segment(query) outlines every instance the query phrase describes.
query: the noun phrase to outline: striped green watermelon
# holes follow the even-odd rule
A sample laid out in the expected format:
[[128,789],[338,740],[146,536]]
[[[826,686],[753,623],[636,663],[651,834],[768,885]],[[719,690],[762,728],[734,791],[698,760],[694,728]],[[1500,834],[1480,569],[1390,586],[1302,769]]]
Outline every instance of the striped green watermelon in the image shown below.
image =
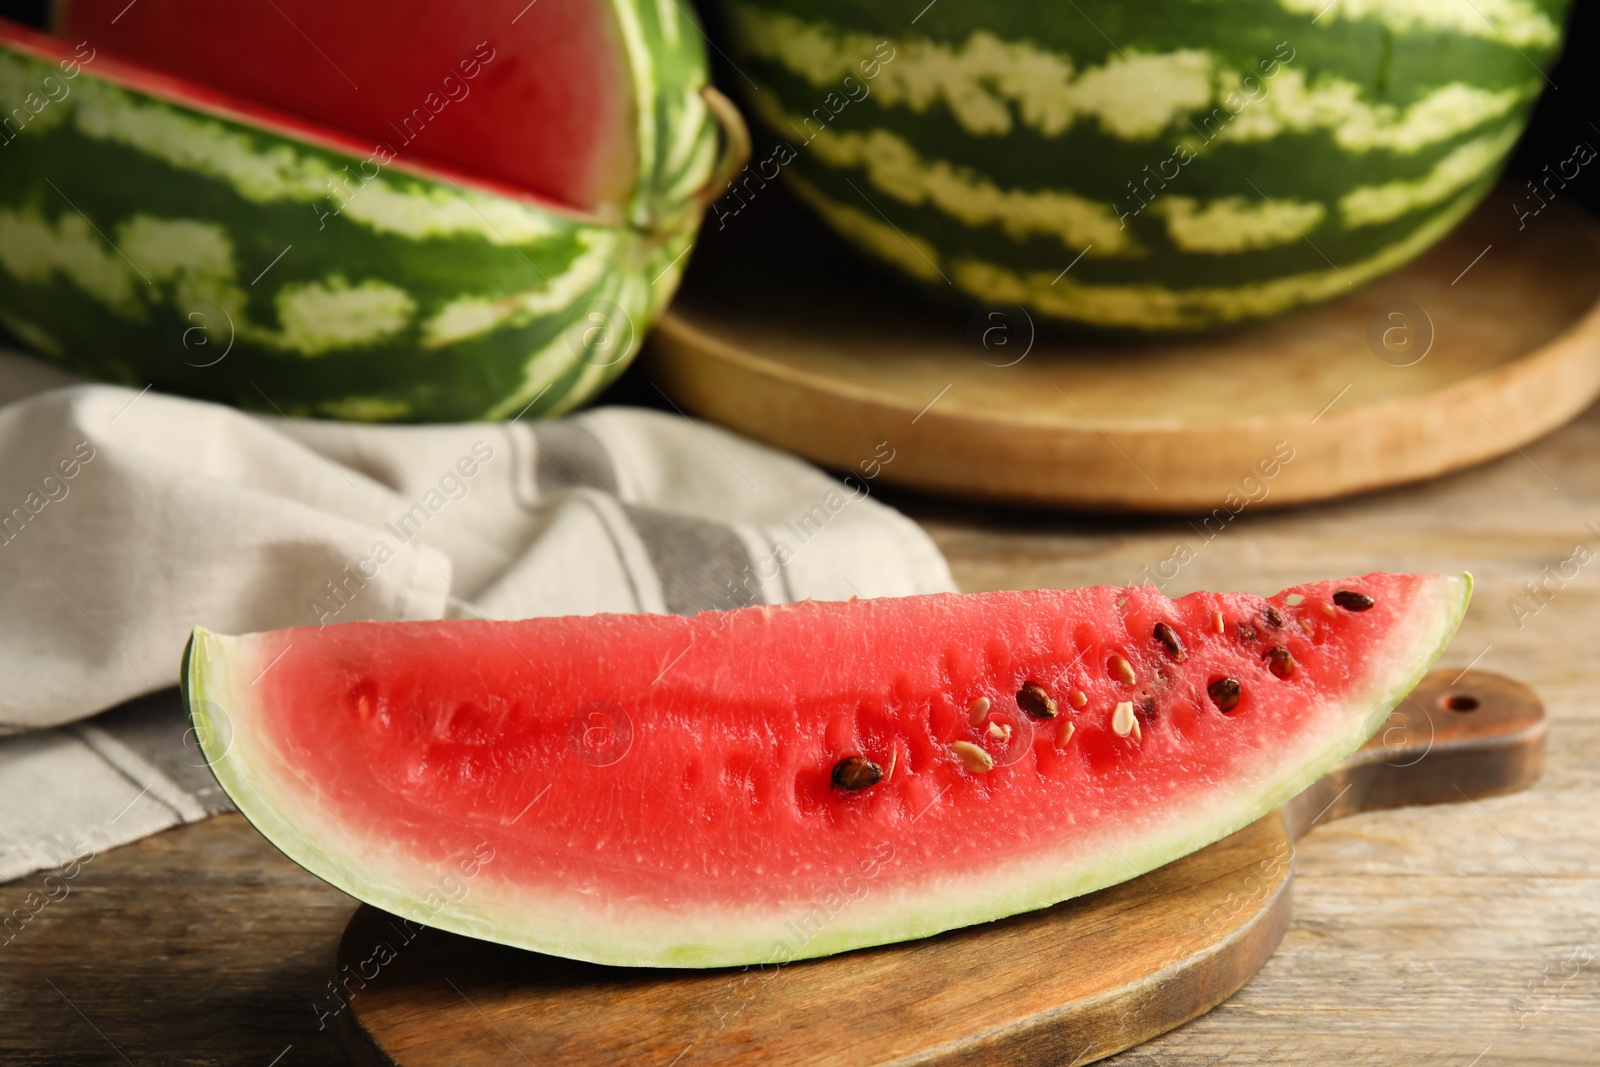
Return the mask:
[[[52,36],[0,23],[0,326],[41,354],[91,375],[290,414],[370,420],[435,421],[561,413],[586,400],[618,374],[677,285],[718,164],[718,122],[729,127],[722,166],[741,149],[737,114],[707,87],[703,37],[683,6],[621,0],[493,1],[467,12],[445,0],[363,5],[301,0],[233,7],[180,0],[145,0],[139,6],[70,0]],[[287,41],[309,45],[312,60],[285,52]],[[181,59],[209,47],[210,64]],[[245,7],[280,25],[251,22]]]
[[1337,296],[1408,261],[1440,238],[1486,194],[1523,128],[1560,45],[1567,0],[1085,0],[884,6],[864,0],[717,0],[733,60],[751,86],[748,104],[780,144],[735,184],[741,199],[782,171],[799,195],[855,245],[941,291],[1097,327],[1151,331],[1190,330],[1260,318]]
[[183,668],[185,699],[207,761],[238,808],[290,858],[358,899],[432,926],[561,956],[619,965],[690,967],[771,964],[919,937],[1040,907],[1140,875],[1245,826],[1304,789],[1367,740],[1450,641],[1470,599],[1471,579],[1433,574],[1375,574],[1261,596],[1201,593],[1170,601],[1152,586],[959,594],[755,607],[726,612],[334,625],[231,637],[195,630]]

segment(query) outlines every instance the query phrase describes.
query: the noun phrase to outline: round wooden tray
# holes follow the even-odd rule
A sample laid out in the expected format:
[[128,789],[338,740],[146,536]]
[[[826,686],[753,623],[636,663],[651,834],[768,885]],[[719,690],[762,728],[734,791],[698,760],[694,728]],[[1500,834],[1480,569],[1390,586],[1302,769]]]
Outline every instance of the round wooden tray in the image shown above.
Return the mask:
[[935,493],[1047,505],[1127,511],[1209,511],[1245,498],[1262,507],[1316,500],[1427,478],[1504,454],[1570,420],[1600,393],[1600,229],[1587,214],[1558,202],[1518,231],[1512,192],[1498,189],[1454,234],[1405,269],[1334,303],[1250,330],[1146,343],[1063,336],[1019,309],[948,306],[922,300],[858,257],[774,188],[718,231],[709,228],[679,297],[660,323],[647,350],[645,374],[681,407],[832,468],[855,469],[888,441],[895,458],[881,468],[881,480]]

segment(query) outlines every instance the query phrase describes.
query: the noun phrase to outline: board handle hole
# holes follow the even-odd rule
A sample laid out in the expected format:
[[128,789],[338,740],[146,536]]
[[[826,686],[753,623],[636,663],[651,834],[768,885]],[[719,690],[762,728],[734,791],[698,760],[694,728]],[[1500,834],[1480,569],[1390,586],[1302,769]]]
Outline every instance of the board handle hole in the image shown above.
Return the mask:
[[1480,701],[1474,696],[1464,693],[1447,693],[1441,695],[1439,699],[1440,708],[1454,712],[1463,713],[1472,712],[1480,707]]

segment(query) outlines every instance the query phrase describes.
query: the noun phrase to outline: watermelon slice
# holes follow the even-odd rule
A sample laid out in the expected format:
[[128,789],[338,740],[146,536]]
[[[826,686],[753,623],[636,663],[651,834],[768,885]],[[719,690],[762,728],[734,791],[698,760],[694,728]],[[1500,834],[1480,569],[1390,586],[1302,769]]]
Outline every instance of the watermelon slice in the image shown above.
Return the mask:
[[1200,593],[1169,601],[1150,586],[935,596],[752,608],[693,616],[607,615],[508,622],[360,623],[231,637],[196,630],[185,658],[185,695],[202,746],[222,786],[256,826],[293,860],[357,898],[423,923],[489,940],[598,963],[681,967],[774,963],[918,937],[1047,905],[1129,879],[1221,838],[1297,794],[1371,735],[1450,641],[1470,598],[1470,576],[1380,574],[1298,587],[1273,597]]

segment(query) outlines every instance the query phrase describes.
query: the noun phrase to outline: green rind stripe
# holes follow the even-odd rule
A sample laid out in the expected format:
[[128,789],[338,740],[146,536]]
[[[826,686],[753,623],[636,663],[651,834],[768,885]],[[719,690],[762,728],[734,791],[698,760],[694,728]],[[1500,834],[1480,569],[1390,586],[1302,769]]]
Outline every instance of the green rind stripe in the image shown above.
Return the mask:
[[[882,219],[949,255],[964,255],[1054,275],[1088,249],[1073,270],[1073,278],[1098,283],[1185,287],[1202,281],[1215,285],[1242,284],[1325,267],[1328,259],[1341,263],[1363,259],[1397,242],[1465,194],[1474,202],[1487,192],[1510,138],[1490,138],[1492,153],[1474,153],[1473,167],[1420,183],[1361,187],[1361,200],[1323,202],[1292,199],[1272,183],[1242,186],[1232,196],[1203,200],[1185,197],[1177,184],[1119,230],[1112,211],[1084,212],[1094,225],[1062,225],[1061,217],[1023,208],[1015,191],[972,189],[953,180],[932,187],[938,203],[920,196],[941,171],[925,171],[918,180],[898,186],[869,178],[872,171],[791,166],[790,176],[835,201]],[[1217,244],[1217,237],[1244,236],[1253,224],[1263,239]],[[1220,213],[1206,232],[1191,221],[1206,212]]]
[[78,133],[87,139],[120,144],[172,165],[173,169],[225,181],[239,198],[254,203],[289,202],[342,208],[342,217],[375,231],[417,240],[461,234],[497,244],[529,244],[581,223],[551,209],[392,170],[380,173],[376,164],[369,164],[370,178],[362,173],[362,160],[293,141],[283,136],[172,105],[102,82],[87,73],[63,106]]
[[629,220],[637,227],[653,230],[673,227],[675,214],[693,209],[692,197],[709,179],[714,165],[718,137],[715,123],[706,109],[700,92],[707,83],[704,35],[687,6],[671,0],[611,0],[634,73],[635,106],[640,116],[639,133],[641,180],[629,208]]
[[[1242,173],[1307,199],[1333,200],[1355,186],[1372,182],[1375,172],[1389,178],[1420,178],[1463,142],[1511,124],[1521,127],[1531,110],[1532,96],[1494,117],[1406,153],[1351,151],[1339,145],[1335,129],[1320,128],[1282,133],[1268,140],[1212,140],[1209,144],[1184,123],[1178,135],[1147,141],[1130,141],[1109,136],[1095,124],[1077,124],[1053,139],[1022,123],[1003,138],[969,136],[948,113],[934,107],[923,113],[875,106],[875,93],[829,114],[825,94],[782,72],[773,72],[754,62],[743,64],[761,88],[746,100],[750,111],[777,138],[794,148],[800,168],[813,165],[807,143],[823,131],[869,135],[878,129],[895,135],[927,156],[976,171],[1003,189],[1046,190],[1069,186],[1076,195],[1107,203],[1120,199],[1133,204],[1131,186],[1166,167],[1170,176],[1179,146],[1197,156],[1182,168],[1181,192],[1202,198],[1237,193]],[[1240,121],[1250,119],[1249,105],[1240,112]],[[819,110],[826,122],[811,116]]]
[[[985,6],[977,17],[971,8],[939,2],[920,14],[909,33],[950,44],[967,41],[976,23],[1003,41],[1031,41],[1040,49],[1069,54],[1086,63],[1133,51],[1159,53],[1200,46],[1229,58],[1271,53],[1276,42],[1289,40],[1320,68],[1350,71],[1379,68],[1386,45],[1396,54],[1421,52],[1425,61],[1433,50],[1448,50],[1462,69],[1471,69],[1485,56],[1523,51],[1536,58],[1555,50],[1569,0],[1518,1],[1554,30],[1517,31],[1520,43],[1501,34],[1491,23],[1466,17],[1482,0],[1413,0],[1412,8],[1453,6],[1455,18],[1404,21],[1376,16],[1353,19],[1302,13],[1277,0],[1171,0],[1158,8],[1116,0],[1077,0],[1067,10],[1049,0],[1021,0]],[[879,39],[908,36],[908,18],[903,10],[864,0],[809,0],[802,8],[779,0],[741,0],[753,7],[789,12]],[[1383,7],[1400,8],[1396,0],[1380,0]]]
[[[1230,100],[1253,98],[1236,121],[1221,111],[1224,138],[1266,139],[1285,132],[1328,131],[1346,151],[1413,151],[1500,116],[1536,95],[1544,84],[1525,56],[1509,49],[1470,68],[1454,60],[1432,71],[1408,55],[1404,68],[1414,83],[1406,91],[1361,69],[1351,72],[1314,66],[1288,41],[1236,61],[1192,45],[1167,53],[1117,52],[1100,64],[1077,63],[1071,55],[1040,50],[1028,41],[1001,40],[987,30],[976,30],[959,47],[908,37],[879,39],[734,2],[728,12],[745,57],[743,69],[759,84],[774,83],[781,98],[804,113],[852,77],[845,90],[864,111],[883,111],[868,122],[899,128],[903,115],[937,114],[951,119],[957,134],[989,142],[1023,129],[1050,139],[1090,125],[1114,138],[1136,142],[1174,136],[1195,138],[1191,128]],[[862,62],[890,57],[867,68],[874,76],[864,77]]]
[[992,303],[1028,304],[1044,312],[1100,326],[1128,328],[1192,329],[1273,316],[1303,305],[1347,295],[1361,285],[1404,264],[1438,240],[1466,215],[1486,191],[1488,186],[1467,193],[1396,242],[1361,260],[1231,287],[1208,286],[1173,290],[1142,284],[1118,286],[1085,284],[1067,278],[1052,286],[1055,276],[1042,273],[1020,275],[1006,268],[974,260],[955,260],[950,267],[955,283],[980,300]]
[[1331,22],[1377,23],[1398,35],[1416,31],[1457,34],[1502,41],[1514,48],[1550,49],[1560,41],[1562,11],[1550,12],[1531,0],[1472,0],[1463,4],[1446,0],[1278,0],[1291,13]]
[[[1218,284],[1217,271],[1205,276],[1211,284],[1158,285],[1137,277],[1117,284],[1089,274],[1082,262],[1063,278],[1060,265],[1032,272],[962,252],[942,252],[926,236],[884,223],[871,209],[833,199],[796,176],[793,187],[840,231],[870,253],[931,284],[950,282],[974,299],[990,303],[1028,305],[1046,314],[1105,328],[1186,330],[1280,314],[1294,307],[1346,295],[1357,286],[1403,264],[1448,232],[1482,198],[1488,184],[1471,189],[1420,223],[1399,228],[1400,237],[1360,259],[1339,261],[1331,268],[1315,247],[1303,249],[1301,270],[1230,284]],[[1219,257],[1219,264],[1237,257]]]

